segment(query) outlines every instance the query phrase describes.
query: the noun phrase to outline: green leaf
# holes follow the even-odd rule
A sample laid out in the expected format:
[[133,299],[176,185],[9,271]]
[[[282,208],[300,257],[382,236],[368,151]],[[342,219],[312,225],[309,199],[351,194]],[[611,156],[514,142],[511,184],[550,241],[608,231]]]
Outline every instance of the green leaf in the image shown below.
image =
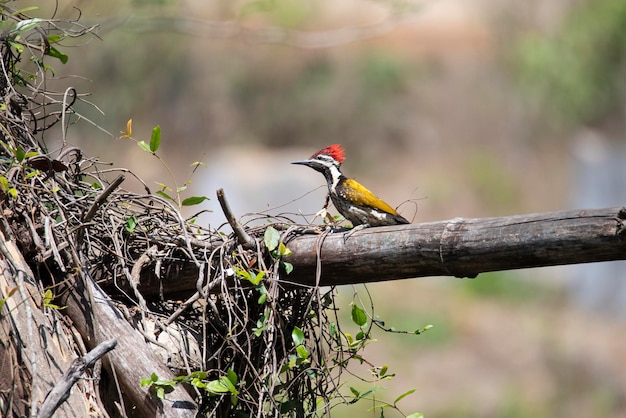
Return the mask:
[[281,242],[282,243],[279,243],[279,251],[280,256],[285,257],[291,256],[292,252],[289,248],[287,248],[285,244]]
[[201,371],[195,371],[190,374],[189,377],[193,378],[202,379],[207,379],[208,375],[209,374],[205,371],[199,370]]
[[59,42],[65,38],[61,35],[57,34],[50,34],[46,36],[49,43],[55,43]]
[[337,325],[335,322],[331,322],[329,325],[329,331],[332,338],[336,338],[338,336]]
[[291,263],[281,261],[281,264],[285,270],[286,274],[290,274],[293,270],[294,267],[293,266]]
[[134,215],[126,219],[125,230],[130,233],[134,233],[137,225],[137,219]]
[[257,320],[256,326],[257,327],[253,328],[253,333],[258,337],[268,328],[267,323],[270,314],[269,310],[266,310],[263,315],[259,320]]
[[16,42],[10,41],[9,40],[9,44],[14,48],[15,48],[16,52],[19,54],[23,53],[24,50],[24,46],[21,44]]
[[267,289],[262,285],[261,285],[257,287],[258,292],[259,290],[260,295],[257,301],[258,304],[261,305],[265,303],[268,297]]
[[160,145],[161,139],[161,129],[159,125],[158,125],[153,128],[151,136],[150,144],[149,148],[152,153],[155,153],[158,149]]
[[419,329],[415,330],[414,333],[414,334],[418,335],[422,334],[422,333],[427,331],[432,328],[434,327],[432,326],[434,325],[431,324],[427,325],[423,328],[421,330]]
[[354,396],[358,397],[360,396],[360,392],[356,389],[353,387],[349,387],[350,390]]
[[274,228],[270,226],[266,230],[264,234],[264,242],[267,248],[270,252],[274,250],[279,246],[280,236],[279,232]]
[[424,418],[424,415],[421,413],[413,413],[409,415],[405,418]]
[[209,200],[209,198],[205,196],[194,196],[186,198],[182,202],[182,206],[190,206],[199,204],[205,201],[205,200]]
[[236,372],[231,369],[229,369],[227,373],[227,377],[229,380],[233,385],[237,385],[238,381],[238,378]]
[[145,141],[141,140],[142,141],[138,141],[137,144],[141,149],[147,152],[153,153],[152,152],[150,148],[150,147]]
[[172,197],[163,191],[156,191],[156,195],[157,194],[162,197],[171,201],[175,201]]
[[194,378],[191,380],[191,384],[196,387],[200,389],[207,390],[207,384],[200,379],[198,378]]
[[397,403],[404,398],[409,395],[415,392],[417,390],[414,388],[400,395],[395,399],[393,403],[395,404]]
[[21,148],[19,145],[15,151],[15,156],[18,162],[22,162],[24,160],[25,156],[25,151]]
[[240,279],[248,280],[254,285],[258,285],[262,280],[265,276],[266,272],[262,271],[256,274],[252,271],[247,271],[235,266],[235,271],[237,275]]
[[303,359],[307,359],[309,356],[309,354],[305,346],[304,345],[300,345],[296,347],[296,352],[299,358]]
[[222,380],[220,379],[221,380],[217,380],[209,381],[206,386],[206,390],[213,393],[226,393],[230,392],[230,389],[225,385],[224,384]]
[[352,304],[351,317],[353,322],[359,326],[364,326],[367,322],[367,316],[364,310],[359,307],[355,304]]
[[51,307],[51,303],[54,298],[54,296],[51,290],[52,289],[48,289],[44,292],[43,297],[43,302],[44,306]]
[[305,337],[304,333],[303,332],[299,327],[295,326],[293,330],[291,335],[293,341],[296,346],[303,344]]
[[234,269],[236,273],[236,274],[239,278],[244,279],[250,281],[251,279],[251,275],[248,271],[235,266]]
[[[222,376],[221,378],[220,376],[220,381],[224,387],[226,387],[230,393],[237,395],[239,394],[239,392],[236,388],[235,386],[228,376]],[[235,378],[236,380],[236,376],[235,374]]]
[[68,56],[62,53],[54,47],[50,46],[49,50],[46,53],[46,55],[57,58],[65,65],[68,61]]
[[266,272],[265,271],[261,271],[257,274],[253,274],[255,273],[251,272],[251,277],[250,282],[254,285],[258,285],[262,280],[265,276]]
[[373,393],[378,391],[379,390],[384,388],[381,386],[375,386],[363,393],[361,395],[362,398],[367,396]]
[[6,177],[2,176],[0,176],[0,188],[4,191],[8,191],[9,189],[9,185],[8,180]]
[[43,19],[39,18],[32,18],[30,19],[25,19],[20,21],[16,24],[15,29],[18,32],[25,32],[35,28],[38,26],[40,26],[43,21]]
[[155,184],[156,184],[164,190],[172,191],[172,190],[167,184],[160,182],[155,182]]
[[379,378],[380,377],[384,376],[387,372],[388,371],[388,367],[387,365],[383,365],[380,370],[378,374]]
[[158,380],[158,376],[153,372],[150,377],[145,379],[141,379],[141,385],[142,387],[150,385]]

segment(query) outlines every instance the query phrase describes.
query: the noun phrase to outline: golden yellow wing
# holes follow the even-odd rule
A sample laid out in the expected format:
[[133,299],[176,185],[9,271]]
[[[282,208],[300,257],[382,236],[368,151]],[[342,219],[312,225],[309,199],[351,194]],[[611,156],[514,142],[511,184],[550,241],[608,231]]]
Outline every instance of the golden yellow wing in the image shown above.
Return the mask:
[[340,183],[337,188],[337,193],[344,198],[359,206],[372,207],[392,215],[398,215],[397,211],[385,202],[372,193],[371,191],[353,179],[346,179]]

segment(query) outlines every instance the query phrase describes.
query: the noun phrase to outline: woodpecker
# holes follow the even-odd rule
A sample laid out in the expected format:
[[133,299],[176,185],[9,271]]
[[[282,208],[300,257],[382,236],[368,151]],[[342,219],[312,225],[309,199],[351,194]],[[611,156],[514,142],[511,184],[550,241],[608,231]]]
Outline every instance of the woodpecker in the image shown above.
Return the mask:
[[320,150],[305,160],[292,161],[292,164],[306,165],[322,173],[327,181],[330,199],[341,215],[352,223],[353,227],[360,229],[371,226],[372,227],[390,225],[406,224],[411,223],[388,204],[379,198],[358,182],[343,175],[339,168],[345,159],[343,148],[338,144],[334,144]]

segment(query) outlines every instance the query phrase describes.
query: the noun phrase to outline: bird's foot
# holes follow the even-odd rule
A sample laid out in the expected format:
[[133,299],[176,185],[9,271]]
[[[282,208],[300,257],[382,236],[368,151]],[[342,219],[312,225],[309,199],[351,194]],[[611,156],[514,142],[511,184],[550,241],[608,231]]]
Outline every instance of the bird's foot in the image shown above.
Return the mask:
[[349,237],[353,235],[356,232],[364,229],[370,227],[370,225],[368,224],[362,224],[354,227],[344,234],[344,243],[346,243]]

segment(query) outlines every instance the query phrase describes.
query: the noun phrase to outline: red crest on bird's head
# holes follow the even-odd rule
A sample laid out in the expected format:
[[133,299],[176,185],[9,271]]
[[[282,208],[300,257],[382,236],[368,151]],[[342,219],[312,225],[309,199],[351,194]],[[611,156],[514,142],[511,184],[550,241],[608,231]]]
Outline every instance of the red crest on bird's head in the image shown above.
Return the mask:
[[333,144],[322,149],[317,152],[310,157],[312,159],[316,158],[319,155],[323,154],[328,155],[340,164],[345,160],[344,149],[338,144]]

